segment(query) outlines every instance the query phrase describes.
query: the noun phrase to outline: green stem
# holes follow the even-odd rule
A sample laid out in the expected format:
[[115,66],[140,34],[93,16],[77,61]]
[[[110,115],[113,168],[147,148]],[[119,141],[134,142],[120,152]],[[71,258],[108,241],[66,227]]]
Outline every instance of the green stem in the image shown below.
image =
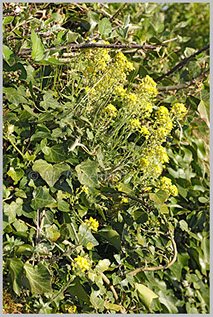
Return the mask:
[[12,145],[23,158],[24,158],[24,155],[13,142],[10,138],[9,136],[8,139]]

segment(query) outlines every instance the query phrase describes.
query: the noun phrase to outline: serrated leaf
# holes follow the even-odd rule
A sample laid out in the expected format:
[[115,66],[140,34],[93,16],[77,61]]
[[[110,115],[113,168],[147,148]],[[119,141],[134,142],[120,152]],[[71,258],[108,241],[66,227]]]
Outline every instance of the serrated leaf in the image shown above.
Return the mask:
[[31,33],[32,49],[32,58],[36,61],[40,61],[44,56],[45,50],[41,41],[37,34],[36,34],[34,30],[33,29]]
[[48,270],[44,265],[40,264],[39,264],[36,266],[32,266],[31,264],[27,263],[24,264],[24,268],[26,275],[26,276],[31,288],[31,292],[33,293],[40,294],[47,293],[52,291],[51,284],[51,278],[50,274]]
[[85,185],[89,187],[95,187],[98,185],[97,172],[97,163],[88,159],[75,167],[75,171],[76,170],[79,182],[83,185]]
[[70,169],[69,165],[65,164],[53,164],[55,165],[49,164],[45,161],[41,159],[34,161],[34,163],[32,168],[35,172],[36,170],[40,175],[46,182],[50,187],[54,186],[55,182],[56,183],[60,176],[62,172]]
[[21,284],[23,269],[23,264],[21,260],[17,258],[11,258],[7,260],[8,262],[9,267],[9,271],[11,278],[12,282],[12,286],[15,293],[19,296],[21,291]]
[[141,284],[136,283],[135,286],[136,290],[139,292],[139,296],[144,305],[149,309],[153,299],[156,298],[158,298],[158,295],[153,292],[152,290]]
[[56,202],[57,201],[40,186],[33,191],[33,195],[34,197],[31,202],[30,206],[35,210],[42,209],[40,208],[46,207],[51,204]]

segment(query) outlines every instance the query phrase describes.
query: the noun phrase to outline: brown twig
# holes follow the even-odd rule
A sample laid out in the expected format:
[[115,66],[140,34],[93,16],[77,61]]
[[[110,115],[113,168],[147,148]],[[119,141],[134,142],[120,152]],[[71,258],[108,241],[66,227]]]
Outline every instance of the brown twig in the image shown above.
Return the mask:
[[[114,49],[131,48],[139,49],[143,50],[150,49],[148,50],[153,50],[157,49],[157,46],[149,45],[129,44],[108,44],[90,43],[86,43],[84,44],[71,44],[64,46],[54,47],[46,49],[45,48],[45,53],[53,50],[61,50],[69,48],[71,50],[75,50],[87,48],[110,48]],[[24,55],[28,55],[33,51],[30,49],[22,49],[19,53],[19,55],[24,56]]]
[[111,23],[121,12],[128,4],[129,3],[125,3],[121,5],[113,15],[110,19]]
[[154,80],[157,82],[168,76],[169,76],[176,71],[180,69],[189,62],[190,59],[209,49],[210,45],[209,44],[204,47],[200,49],[188,57],[185,58],[180,62],[174,66],[171,70],[166,73],[165,73],[156,79]]

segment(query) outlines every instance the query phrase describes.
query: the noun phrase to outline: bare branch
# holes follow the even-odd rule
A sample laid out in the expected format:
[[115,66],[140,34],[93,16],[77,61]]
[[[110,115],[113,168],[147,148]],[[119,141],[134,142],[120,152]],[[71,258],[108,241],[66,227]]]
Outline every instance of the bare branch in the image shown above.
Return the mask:
[[154,80],[157,82],[168,76],[169,76],[176,71],[180,69],[186,64],[188,63],[190,59],[200,54],[200,53],[209,49],[210,45],[209,44],[204,47],[200,49],[188,57],[183,59],[183,60],[174,66],[171,70],[166,73],[162,75],[156,79]]

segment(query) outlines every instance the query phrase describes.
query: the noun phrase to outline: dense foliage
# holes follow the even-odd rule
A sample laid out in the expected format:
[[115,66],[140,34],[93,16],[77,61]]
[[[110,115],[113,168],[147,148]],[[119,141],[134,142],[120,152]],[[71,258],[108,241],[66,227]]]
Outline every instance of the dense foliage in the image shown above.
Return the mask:
[[[142,3],[124,4],[29,4],[18,4],[4,4],[3,64],[4,72],[4,109],[4,172],[3,189],[4,201],[3,234],[5,305],[5,312],[20,311],[25,313],[209,313],[209,161],[208,142],[209,130],[209,5],[205,3],[173,4],[146,4]],[[19,304],[11,303],[10,293]],[[146,49],[138,46],[147,45]]]

